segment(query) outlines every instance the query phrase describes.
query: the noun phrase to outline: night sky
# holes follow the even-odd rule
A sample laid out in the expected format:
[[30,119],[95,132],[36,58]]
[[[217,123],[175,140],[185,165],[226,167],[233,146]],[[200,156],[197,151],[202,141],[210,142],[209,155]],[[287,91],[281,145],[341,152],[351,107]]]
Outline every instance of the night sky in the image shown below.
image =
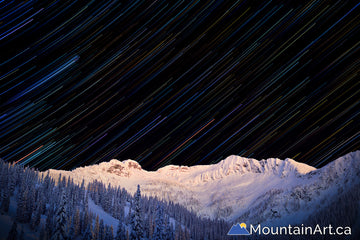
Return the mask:
[[113,159],[138,161],[148,171],[170,164],[193,165],[215,163],[232,154],[259,159],[272,157],[289,158],[319,167],[349,152],[360,149],[360,37],[360,4],[356,1],[214,1],[95,1],[0,1],[1,14],[0,27],[1,74],[0,104],[0,156],[3,160],[41,169],[70,169]]

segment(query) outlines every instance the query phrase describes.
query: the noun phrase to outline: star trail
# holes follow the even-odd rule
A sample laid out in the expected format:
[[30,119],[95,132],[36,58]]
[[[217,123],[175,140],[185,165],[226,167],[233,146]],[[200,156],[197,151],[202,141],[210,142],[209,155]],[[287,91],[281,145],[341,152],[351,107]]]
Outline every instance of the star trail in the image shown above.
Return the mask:
[[215,163],[232,154],[260,159],[272,157],[289,158],[319,167],[340,156],[360,148],[360,57],[360,4],[356,1],[243,1],[0,1],[0,82],[0,157],[6,161],[41,169],[71,169],[114,159],[134,159],[146,169],[153,170],[169,164],[190,165]]

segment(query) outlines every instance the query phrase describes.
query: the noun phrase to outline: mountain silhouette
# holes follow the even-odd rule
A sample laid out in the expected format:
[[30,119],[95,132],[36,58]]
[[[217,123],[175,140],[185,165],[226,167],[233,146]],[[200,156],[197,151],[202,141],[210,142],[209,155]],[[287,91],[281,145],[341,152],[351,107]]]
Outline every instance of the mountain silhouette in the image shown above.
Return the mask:
[[250,235],[250,234],[246,228],[241,227],[239,223],[236,223],[238,224],[232,226],[227,235]]

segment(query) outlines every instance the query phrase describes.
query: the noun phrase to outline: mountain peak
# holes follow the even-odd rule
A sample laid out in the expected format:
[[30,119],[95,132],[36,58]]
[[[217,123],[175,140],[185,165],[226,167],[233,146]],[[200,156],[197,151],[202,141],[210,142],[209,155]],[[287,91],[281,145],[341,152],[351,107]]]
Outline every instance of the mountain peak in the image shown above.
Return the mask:
[[114,159],[113,159],[108,163],[104,163],[100,164],[105,166],[104,167],[108,170],[105,170],[109,173],[112,173],[118,175],[118,176],[129,177],[133,174],[130,173],[134,170],[142,170],[141,165],[137,162],[133,160],[127,160],[121,161]]
[[142,168],[140,164],[136,161],[132,160],[126,160],[121,162],[130,169],[135,169],[142,170]]
[[235,173],[245,173],[249,172],[254,173],[269,173],[277,175],[286,176],[291,173],[294,173],[298,175],[302,175],[317,169],[304,163],[296,162],[295,160],[287,158],[288,159],[282,160],[275,158],[271,158],[264,160],[258,160],[250,158],[246,158],[234,155],[232,155],[216,164],[228,175]]

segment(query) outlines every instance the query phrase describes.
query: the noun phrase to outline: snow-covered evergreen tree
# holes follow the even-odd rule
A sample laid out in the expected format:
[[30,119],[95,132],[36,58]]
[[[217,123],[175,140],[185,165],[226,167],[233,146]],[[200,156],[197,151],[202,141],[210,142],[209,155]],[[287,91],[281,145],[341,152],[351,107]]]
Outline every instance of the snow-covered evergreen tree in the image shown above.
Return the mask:
[[101,205],[106,212],[111,212],[112,204],[112,189],[110,183],[109,184],[107,188],[104,187],[102,188],[103,190],[101,201]]
[[121,240],[126,239],[126,231],[124,226],[120,223],[119,224],[117,230],[117,231],[116,235],[115,240]]
[[105,236],[105,228],[103,218],[102,220],[101,218],[100,223],[98,238],[96,239],[103,240]]
[[5,213],[8,212],[10,203],[10,199],[9,180],[9,168],[5,167],[3,167],[0,171],[1,176],[0,177],[0,203],[1,201],[0,207],[0,211]]
[[0,195],[4,189],[7,188],[8,188],[8,180],[9,176],[8,169],[5,163],[3,163],[2,165],[1,163],[0,174]]
[[67,235],[66,228],[67,222],[66,203],[66,194],[63,190],[61,199],[60,204],[56,212],[56,216],[55,229],[53,236],[52,235],[51,240],[60,240],[67,239]]
[[151,239],[154,232],[155,225],[154,221],[154,217],[151,210],[150,210],[147,215],[148,215],[147,218],[147,222],[146,220],[148,227],[148,235],[150,239]]
[[162,206],[158,203],[156,209],[155,227],[154,230],[152,237],[152,240],[161,240],[165,239],[165,224],[164,219],[163,210]]
[[0,187],[0,193],[3,189],[8,188],[9,176],[9,169],[7,165],[6,164],[2,164],[2,168],[0,170],[0,185],[1,189]]
[[79,197],[80,203],[84,204],[85,190],[85,182],[83,178],[80,188],[79,195]]
[[114,208],[112,216],[121,221],[124,221],[124,204],[122,202],[120,197],[115,197],[114,201],[114,205],[113,208]]
[[76,212],[73,218],[74,231],[74,235],[75,237],[80,234],[81,228],[80,216],[80,212],[78,208],[77,208]]
[[173,226],[170,222],[168,218],[167,219],[166,221],[167,223],[165,230],[165,239],[168,240],[173,240],[174,238],[174,230]]
[[87,211],[88,209],[88,200],[89,202],[88,198],[89,200],[89,195],[87,191],[85,194],[84,206],[84,210]]
[[22,186],[20,192],[18,195],[17,207],[16,216],[16,220],[23,223],[27,222],[27,218],[28,212],[26,205],[27,203],[27,199],[28,191],[24,184]]
[[16,174],[14,169],[14,165],[12,165],[10,169],[9,167],[9,176],[8,174],[9,180],[9,188],[10,196],[13,196],[14,194],[15,189],[16,185]]
[[132,220],[132,202],[130,202],[130,205],[128,213],[126,217],[125,218],[125,224],[130,225]]
[[143,237],[143,217],[141,207],[141,196],[140,187],[138,184],[137,189],[137,190],[134,197],[134,202],[133,207],[134,205],[134,210],[132,216],[131,226],[130,239],[133,240],[141,240]]
[[53,217],[55,213],[52,207],[49,207],[46,212],[46,219],[45,230],[46,234],[50,239],[50,236],[52,236],[53,229],[54,225],[53,221]]
[[6,213],[7,211],[8,213],[10,202],[10,192],[8,187],[5,187],[2,192],[2,196],[0,208],[1,211]]
[[35,205],[37,204],[36,199],[36,191],[35,186],[31,185],[29,185],[28,188],[28,195],[26,207],[27,209],[27,214],[26,218],[27,218],[29,222],[31,219],[32,213],[35,211],[37,206]]
[[32,229],[37,229],[35,228],[39,225],[41,217],[41,203],[39,202],[37,202],[36,209],[32,214],[30,222],[30,225]]
[[91,219],[90,212],[88,210],[84,210],[86,211],[82,214],[82,222],[81,220],[82,231],[80,232],[85,232],[85,231],[87,227],[87,226],[91,224]]
[[104,240],[113,240],[114,238],[113,232],[113,228],[111,225],[110,227],[107,225],[106,224],[105,235]]
[[96,218],[95,223],[93,230],[95,240],[96,239],[101,239],[99,238],[100,232],[100,224],[99,217],[97,214]]

